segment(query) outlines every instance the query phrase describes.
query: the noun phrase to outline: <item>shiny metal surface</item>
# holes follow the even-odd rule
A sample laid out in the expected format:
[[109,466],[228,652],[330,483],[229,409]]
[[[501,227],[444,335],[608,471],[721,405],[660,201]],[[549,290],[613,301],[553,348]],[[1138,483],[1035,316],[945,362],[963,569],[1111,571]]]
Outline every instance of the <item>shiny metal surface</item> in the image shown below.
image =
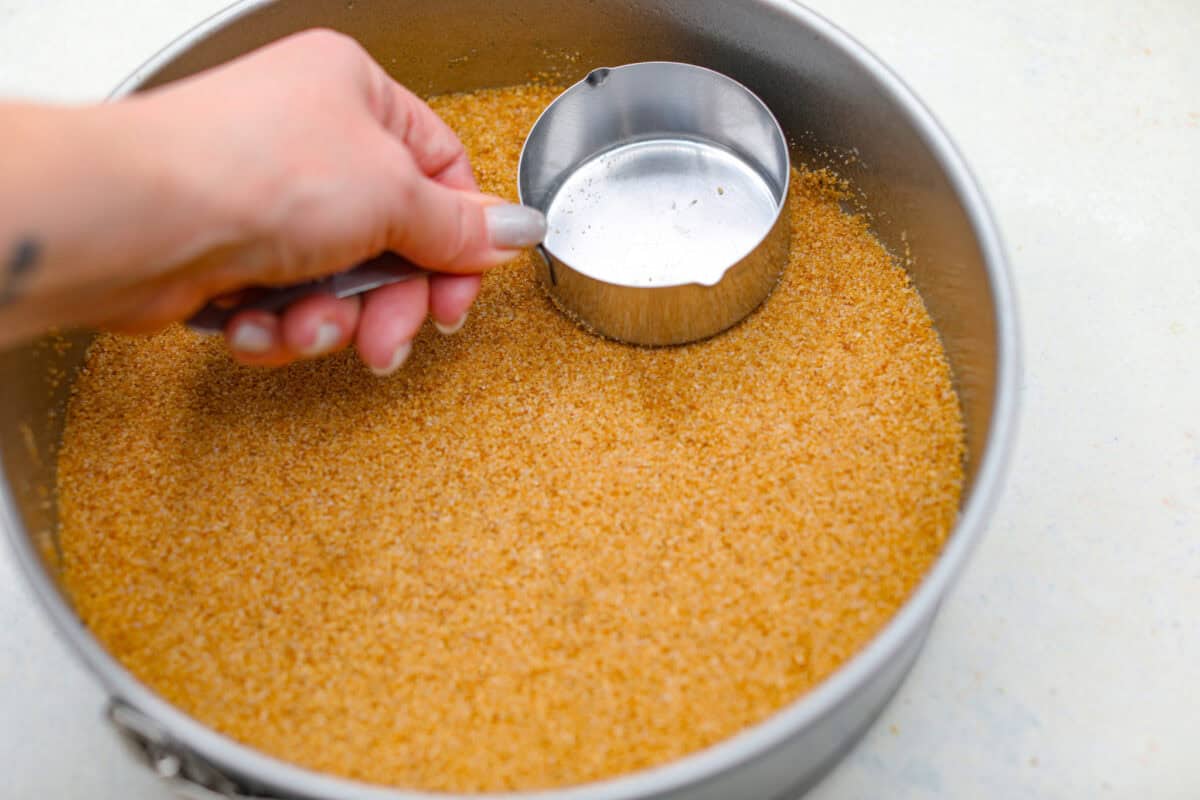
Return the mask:
[[[868,646],[817,688],[762,723],[716,746],[653,770],[563,791],[507,796],[549,800],[782,798],[815,782],[857,739],[907,674],[941,602],[977,541],[1000,490],[1014,432],[1018,373],[1017,322],[1003,249],[986,203],[963,160],[930,114],[900,80],[850,37],[814,13],[789,0],[733,0],[721,4],[688,0],[444,0],[359,0],[347,4],[320,0],[256,0],[231,7],[167,47],[117,91],[129,92],[193,73],[283,35],[319,24],[354,35],[397,77],[422,93],[512,84],[540,74],[578,81],[587,65],[673,59],[711,67],[746,85],[771,107],[793,144],[793,160],[811,165],[831,164],[866,197],[876,234],[897,253],[912,253],[905,263],[938,327],[955,373],[968,431],[967,484],[958,521],[937,562],[904,607]],[[82,360],[88,338],[48,338],[0,355],[0,522],[24,571],[59,632],[121,703],[155,724],[160,746],[235,782],[240,795],[305,800],[408,800],[434,796],[372,787],[309,772],[260,754],[206,728],[139,683],[110,656],[80,623],[56,580],[54,458],[72,377]]]
[[790,167],[786,141],[771,111],[743,85],[707,68],[672,62],[645,62],[615,67],[598,67],[561,95],[544,112],[530,131],[521,155],[518,182],[521,201],[546,213],[548,227],[539,274],[548,293],[565,312],[596,332],[626,342],[645,345],[681,344],[711,336],[740,321],[768,296],[786,263],[790,229],[784,214]]
[[346,271],[327,277],[287,287],[265,290],[250,300],[230,306],[209,303],[186,322],[189,327],[201,333],[220,333],[235,314],[251,309],[276,312],[305,297],[318,293],[327,294],[339,298],[354,296],[384,286],[406,281],[427,272],[392,253],[386,253]]

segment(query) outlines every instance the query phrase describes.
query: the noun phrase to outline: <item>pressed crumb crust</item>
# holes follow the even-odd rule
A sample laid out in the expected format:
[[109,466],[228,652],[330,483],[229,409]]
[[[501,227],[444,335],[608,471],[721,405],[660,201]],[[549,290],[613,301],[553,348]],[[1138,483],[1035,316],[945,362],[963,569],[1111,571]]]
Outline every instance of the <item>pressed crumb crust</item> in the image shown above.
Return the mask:
[[[389,380],[375,379],[348,353],[273,371],[238,367],[217,342],[175,327],[151,338],[98,337],[73,395],[59,463],[64,578],[84,622],[134,675],[195,718],[266,753],[313,769],[378,783],[449,792],[544,788],[605,778],[665,762],[728,737],[796,699],[863,646],[900,606],[935,559],[955,517],[963,476],[963,425],[943,350],[917,292],[861,219],[840,209],[841,184],[825,172],[793,174],[791,261],[774,295],[744,323],[709,341],[673,349],[639,349],[588,335],[558,313],[537,286],[529,255],[489,276],[465,329],[451,337],[424,329],[404,370]],[[522,137],[555,90],[520,87],[436,98],[433,106],[462,134],[484,189],[511,198]]]

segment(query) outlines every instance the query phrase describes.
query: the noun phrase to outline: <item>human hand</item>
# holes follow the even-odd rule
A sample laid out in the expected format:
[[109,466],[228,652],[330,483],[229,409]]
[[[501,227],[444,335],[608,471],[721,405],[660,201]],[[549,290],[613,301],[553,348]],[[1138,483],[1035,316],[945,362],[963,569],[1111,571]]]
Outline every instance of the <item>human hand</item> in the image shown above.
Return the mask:
[[124,117],[142,141],[171,160],[171,178],[197,209],[195,230],[150,280],[129,287],[116,311],[100,323],[116,330],[143,331],[185,318],[211,299],[252,286],[287,285],[347,268],[389,249],[438,274],[377,289],[360,297],[309,296],[280,313],[242,311],[226,325],[225,336],[235,357],[248,364],[279,365],[332,352],[353,342],[366,365],[383,375],[401,366],[427,314],[445,334],[459,329],[480,287],[480,272],[508,260],[543,237],[546,223],[538,212],[480,194],[459,138],[417,97],[396,83],[353,40],[330,31],[311,31],[284,39],[224,66],[121,103]]

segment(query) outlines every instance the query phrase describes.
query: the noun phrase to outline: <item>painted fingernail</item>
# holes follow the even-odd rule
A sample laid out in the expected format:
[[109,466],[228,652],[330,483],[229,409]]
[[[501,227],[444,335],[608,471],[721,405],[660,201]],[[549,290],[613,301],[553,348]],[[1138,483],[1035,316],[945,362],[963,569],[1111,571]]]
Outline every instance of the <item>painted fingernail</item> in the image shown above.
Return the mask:
[[274,343],[271,331],[261,324],[250,322],[243,322],[236,327],[230,340],[230,347],[236,351],[248,354],[262,354],[267,352],[272,348]]
[[380,377],[385,377],[394,373],[404,364],[412,350],[412,343],[410,340],[399,345],[393,353],[391,360],[386,367],[380,368],[372,366],[371,369],[374,374]]
[[547,226],[544,215],[536,209],[518,204],[499,204],[486,207],[484,212],[492,245],[499,249],[514,249],[532,246],[542,241],[546,233]]
[[445,324],[435,319],[434,322],[435,327],[442,335],[451,335],[457,333],[465,324],[468,315],[465,311],[455,322],[449,324]]
[[325,321],[319,324],[313,343],[302,352],[306,356],[318,356],[327,353],[333,349],[342,337],[340,326],[332,322]]

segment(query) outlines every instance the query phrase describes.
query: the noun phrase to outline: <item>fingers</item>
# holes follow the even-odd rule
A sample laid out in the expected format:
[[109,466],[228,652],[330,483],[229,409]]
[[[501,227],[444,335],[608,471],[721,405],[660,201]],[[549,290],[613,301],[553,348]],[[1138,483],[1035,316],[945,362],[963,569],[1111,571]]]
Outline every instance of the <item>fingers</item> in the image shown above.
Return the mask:
[[465,323],[469,307],[477,297],[481,286],[481,277],[477,275],[461,275],[435,274],[430,277],[429,313],[435,325],[440,332],[447,335],[457,332]]
[[314,295],[296,302],[285,311],[281,320],[282,339],[289,350],[305,358],[315,358],[340,350],[349,344],[358,325],[361,306],[360,298],[354,297],[339,300],[326,295]]
[[408,149],[422,174],[449,188],[470,191],[479,190],[465,149],[455,132],[423,101],[409,90],[392,79],[382,68],[376,65],[373,72],[375,105],[377,117],[386,130]]
[[297,302],[281,315],[259,310],[242,311],[231,320],[225,331],[227,344],[237,361],[252,366],[282,366],[297,360],[314,358],[342,349],[353,339],[364,363],[378,376],[390,375],[402,366],[411,352],[412,342],[428,314],[438,330],[447,335],[457,332],[465,323],[469,307],[478,295],[482,279],[477,275],[440,275],[419,278],[377,289],[358,298],[339,300],[327,295],[315,295]]
[[392,205],[387,247],[421,266],[434,271],[457,273],[477,273],[514,259],[521,249],[538,244],[545,235],[546,223],[541,212],[525,206],[501,202],[496,198],[469,191],[451,189],[433,180],[410,173],[398,182],[397,201]]
[[282,366],[295,360],[295,355],[289,352],[283,344],[279,331],[279,318],[267,311],[243,311],[238,314],[226,325],[225,332],[226,343],[234,358],[241,363],[253,366]]
[[393,373],[401,367],[410,354],[413,340],[425,319],[429,306],[429,281],[423,277],[376,289],[365,296],[359,327],[355,340],[356,346],[364,363],[377,375],[385,376]]
[[279,366],[297,360],[314,358],[343,349],[351,340],[359,324],[360,302],[358,298],[337,299],[327,295],[313,295],[292,305],[280,316],[262,311],[244,311],[235,316],[226,327],[226,341],[235,358],[245,364],[260,366]]

